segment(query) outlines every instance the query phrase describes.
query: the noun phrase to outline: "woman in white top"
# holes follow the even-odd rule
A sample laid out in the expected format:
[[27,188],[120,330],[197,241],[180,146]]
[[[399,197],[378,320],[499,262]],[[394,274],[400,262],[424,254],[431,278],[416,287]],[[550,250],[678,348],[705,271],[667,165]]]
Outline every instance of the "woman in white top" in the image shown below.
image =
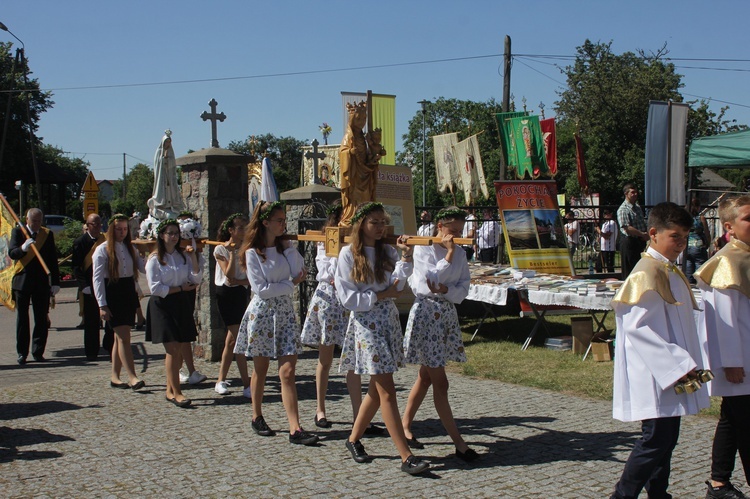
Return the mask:
[[[136,309],[140,306],[135,285],[139,269],[143,272],[143,264],[131,243],[128,225],[128,217],[122,214],[116,214],[110,219],[106,236],[108,241],[96,248],[93,257],[93,282],[95,296],[99,306],[101,319],[109,324],[114,331],[115,337],[111,355],[112,365],[110,386],[114,388],[130,388],[137,390],[145,386],[145,382],[139,379],[136,374],[130,341],[131,330],[135,323]],[[120,382],[120,375],[123,365],[128,375],[129,383]]]
[[247,360],[244,354],[235,354],[234,349],[240,324],[249,300],[249,281],[245,272],[241,267],[238,254],[249,220],[247,216],[241,213],[232,214],[223,222],[219,232],[218,240],[225,243],[214,248],[214,256],[216,260],[215,280],[216,290],[216,299],[220,315],[227,328],[227,334],[222,354],[219,374],[215,389],[218,394],[223,395],[229,393],[226,380],[233,358],[236,362],[243,384],[243,396],[251,399]]
[[371,460],[360,441],[376,412],[380,409],[384,422],[401,458],[401,469],[411,475],[425,471],[430,465],[412,455],[407,442],[399,413],[393,374],[403,363],[403,338],[397,308],[392,299],[399,296],[412,269],[412,249],[405,244],[409,236],[399,236],[397,244],[403,255],[399,260],[396,248],[383,242],[388,219],[382,203],[371,202],[359,206],[351,220],[352,227],[351,244],[341,250],[335,276],[336,291],[343,306],[351,311],[341,356],[341,371],[353,370],[357,374],[370,374],[370,383],[346,445],[356,463],[363,463]]
[[[319,359],[316,370],[316,390],[317,406],[314,420],[316,427],[327,428],[331,426],[326,417],[325,400],[328,384],[330,368],[332,364],[335,346],[342,345],[348,318],[348,311],[344,309],[337,297],[334,285],[334,279],[338,258],[326,256],[325,243],[317,243],[316,267],[318,272],[316,278],[318,284],[309,305],[301,337],[302,344],[318,347]],[[343,210],[340,201],[333,204],[328,211],[328,217],[323,228],[338,225]],[[359,377],[349,370],[346,378],[349,386],[350,377],[356,376],[354,393],[359,395],[361,405],[361,384]]]
[[184,251],[180,246],[180,226],[176,219],[168,219],[161,222],[157,228],[157,250],[150,254],[146,266],[146,273],[151,294],[147,311],[146,326],[147,336],[151,337],[152,343],[163,343],[166,352],[165,363],[167,381],[166,399],[179,407],[188,407],[192,402],[181,393],[179,371],[183,361],[182,344],[194,341],[197,336],[190,291],[196,289],[202,278],[202,270],[199,265],[195,248],[188,246]]
[[409,313],[404,342],[406,362],[421,365],[417,379],[411,391],[402,420],[407,441],[411,447],[420,449],[424,447],[412,434],[411,425],[418,409],[425,397],[431,385],[435,407],[443,425],[455,445],[457,457],[466,461],[472,461],[480,457],[463,440],[456,425],[448,398],[448,380],[444,369],[448,361],[465,362],[466,358],[455,304],[461,303],[468,295],[470,280],[470,273],[464,249],[453,243],[453,238],[462,235],[466,213],[454,206],[439,211],[436,217],[438,236],[442,238],[441,243],[414,247],[414,271],[408,281],[417,298]]
[[259,202],[249,223],[241,250],[241,262],[244,266],[253,291],[253,296],[246,310],[240,326],[234,352],[253,357],[254,371],[251,381],[252,405],[252,428],[259,436],[271,436],[275,434],[265,422],[262,412],[264,387],[271,357],[278,358],[282,400],[289,422],[289,441],[294,444],[313,445],[318,442],[318,437],[303,430],[300,426],[295,372],[298,354],[302,351],[299,335],[299,326],[293,308],[291,297],[294,287],[306,278],[303,258],[297,250],[291,246],[291,241],[282,239],[286,229],[285,205],[280,202]]

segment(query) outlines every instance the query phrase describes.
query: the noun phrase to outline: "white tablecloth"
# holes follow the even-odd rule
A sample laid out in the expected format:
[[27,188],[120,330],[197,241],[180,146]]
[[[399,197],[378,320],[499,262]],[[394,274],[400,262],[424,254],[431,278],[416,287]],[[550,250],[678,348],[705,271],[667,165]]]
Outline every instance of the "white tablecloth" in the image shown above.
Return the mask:
[[474,284],[470,284],[469,292],[466,299],[470,300],[479,301],[494,305],[505,306],[507,303],[507,298],[508,290],[511,286],[508,284]]
[[611,305],[612,295],[598,295],[594,294],[588,295],[580,295],[575,293],[563,292],[553,292],[542,290],[527,290],[528,300],[535,305],[546,305],[571,306],[586,310],[598,310],[603,311],[612,309]]

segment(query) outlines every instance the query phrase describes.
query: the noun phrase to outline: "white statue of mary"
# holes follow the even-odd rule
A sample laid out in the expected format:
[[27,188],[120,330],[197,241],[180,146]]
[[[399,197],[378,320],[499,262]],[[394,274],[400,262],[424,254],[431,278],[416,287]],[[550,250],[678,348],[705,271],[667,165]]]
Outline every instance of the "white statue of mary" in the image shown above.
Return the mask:
[[176,218],[184,208],[180,190],[177,180],[176,162],[174,153],[171,143],[171,130],[167,129],[154,156],[154,184],[152,196],[147,202],[150,215],[159,220],[163,220],[167,218]]

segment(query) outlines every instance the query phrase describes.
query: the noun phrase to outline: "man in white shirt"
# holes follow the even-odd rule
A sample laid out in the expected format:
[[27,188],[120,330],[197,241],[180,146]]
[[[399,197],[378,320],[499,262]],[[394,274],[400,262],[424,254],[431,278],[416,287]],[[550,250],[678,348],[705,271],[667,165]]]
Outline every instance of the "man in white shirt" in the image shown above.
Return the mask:
[[613,219],[613,213],[611,209],[605,209],[603,213],[604,221],[601,228],[597,227],[595,228],[600,237],[600,241],[601,261],[602,269],[606,268],[607,272],[614,273],[614,265],[615,253],[617,249],[616,243],[617,237],[617,229],[615,221]]
[[497,252],[498,246],[502,232],[502,228],[496,221],[492,219],[492,211],[486,208],[483,212],[484,221],[476,233],[476,239],[478,250],[479,260],[484,263],[497,263]]
[[[462,235],[463,238],[467,238],[474,239],[476,236],[476,228],[477,224],[475,215],[474,215],[472,210],[469,210],[469,214],[467,216]],[[475,253],[475,243],[470,246],[463,246],[466,253],[467,261],[471,261]]]
[[565,215],[566,222],[564,226],[571,258],[573,258],[578,246],[580,235],[580,226],[577,220],[575,220],[575,214],[572,210],[568,210]]
[[421,212],[420,216],[420,220],[422,224],[417,231],[417,235],[420,236],[430,237],[434,235],[435,229],[430,212],[425,210]]

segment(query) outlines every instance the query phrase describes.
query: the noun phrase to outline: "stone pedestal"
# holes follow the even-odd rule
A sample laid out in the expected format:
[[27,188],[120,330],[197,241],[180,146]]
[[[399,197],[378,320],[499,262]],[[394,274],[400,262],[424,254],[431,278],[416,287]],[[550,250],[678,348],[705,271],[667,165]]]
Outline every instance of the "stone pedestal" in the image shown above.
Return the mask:
[[[231,214],[239,212],[248,213],[247,166],[250,158],[222,148],[209,148],[193,152],[176,159],[176,164],[182,168],[182,194],[186,209],[192,212],[201,223],[204,237],[215,241],[221,223]],[[214,284],[216,262],[213,256],[213,246],[206,245],[201,253],[205,263],[202,282],[198,290],[196,306],[196,322],[198,333],[193,355],[213,361],[220,361],[226,334],[226,327],[220,317],[216,300],[216,288]]]

